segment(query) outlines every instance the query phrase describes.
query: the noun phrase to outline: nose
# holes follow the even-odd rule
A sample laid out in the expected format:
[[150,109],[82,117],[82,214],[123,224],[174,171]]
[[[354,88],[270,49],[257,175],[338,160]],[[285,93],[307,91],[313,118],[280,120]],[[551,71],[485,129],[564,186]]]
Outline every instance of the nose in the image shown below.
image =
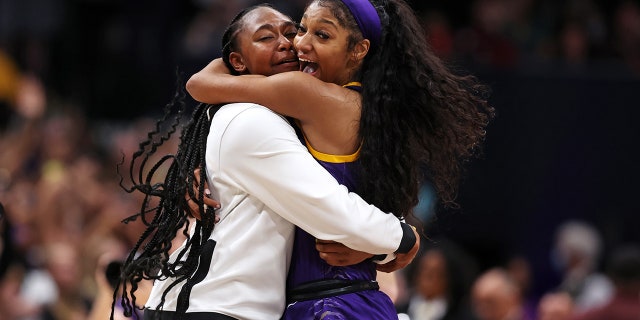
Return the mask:
[[281,34],[279,37],[278,50],[281,51],[288,51],[293,49],[293,45],[292,41],[285,36]]
[[310,43],[308,40],[307,34],[306,33],[301,35],[297,35],[294,39],[293,43],[295,50],[299,53],[309,52],[311,50]]

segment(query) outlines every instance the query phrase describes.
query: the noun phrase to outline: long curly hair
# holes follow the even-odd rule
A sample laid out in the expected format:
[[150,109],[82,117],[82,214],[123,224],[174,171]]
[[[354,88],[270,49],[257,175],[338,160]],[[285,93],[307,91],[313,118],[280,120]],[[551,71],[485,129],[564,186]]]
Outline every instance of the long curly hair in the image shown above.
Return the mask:
[[[359,132],[362,143],[360,158],[361,163],[357,193],[381,209],[403,217],[409,215],[417,204],[419,187],[423,182],[428,181],[434,186],[441,204],[445,207],[456,207],[455,198],[465,162],[478,154],[486,134],[485,129],[494,115],[494,109],[486,102],[487,88],[470,75],[456,75],[430,49],[423,36],[424,31],[412,9],[403,0],[371,0],[381,19],[383,31],[382,40],[378,47],[370,49],[357,76],[363,86],[361,115]],[[348,8],[340,0],[315,0],[316,4],[329,8],[343,26],[350,32],[349,49],[364,38]]]
[[[163,117],[156,122],[155,129],[148,133],[146,140],[140,143],[138,151],[133,154],[127,178],[129,186],[125,186],[124,178],[121,174],[120,186],[128,193],[141,192],[143,198],[139,212],[124,220],[125,224],[140,218],[147,227],[124,262],[119,283],[114,292],[111,317],[113,320],[114,308],[120,295],[120,303],[126,316],[130,316],[135,312],[136,300],[135,293],[141,280],[162,280],[170,277],[176,279],[163,293],[159,304],[155,309],[162,310],[168,292],[177,285],[191,283],[198,266],[199,257],[206,242],[214,229],[215,213],[212,208],[204,206],[204,184],[198,185],[198,195],[193,190],[195,179],[194,171],[205,166],[206,141],[210,128],[210,117],[219,109],[219,105],[198,104],[195,109],[188,123],[182,127],[177,153],[163,156],[153,164],[149,163],[159,147],[178,131],[187,107],[183,85],[179,81],[177,91],[172,101],[165,106]],[[250,7],[240,12],[228,26],[222,38],[223,50],[223,59],[229,67],[229,54],[234,50],[237,34],[243,29],[243,18],[250,12],[260,7],[271,7],[267,4]],[[172,243],[180,231],[187,240],[173,261],[169,259]],[[178,316],[185,314],[189,304],[189,289],[179,295],[176,310]],[[189,207],[186,199],[193,199],[199,205],[200,220],[190,219]],[[200,170],[199,181],[206,181],[206,170]],[[169,163],[166,173],[160,169]],[[191,226],[191,221],[195,221],[195,226]]]

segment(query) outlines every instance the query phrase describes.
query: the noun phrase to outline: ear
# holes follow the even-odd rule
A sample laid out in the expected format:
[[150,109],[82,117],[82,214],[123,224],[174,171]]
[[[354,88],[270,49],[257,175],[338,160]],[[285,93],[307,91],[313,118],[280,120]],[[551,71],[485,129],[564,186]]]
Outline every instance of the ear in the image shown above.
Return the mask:
[[370,46],[370,42],[368,39],[364,39],[356,44],[353,49],[352,54],[351,52],[352,59],[354,62],[359,63],[365,58],[369,50]]
[[241,54],[237,52],[232,52],[229,57],[229,60],[235,71],[239,73],[244,73],[248,70],[247,69],[246,65],[245,65]]

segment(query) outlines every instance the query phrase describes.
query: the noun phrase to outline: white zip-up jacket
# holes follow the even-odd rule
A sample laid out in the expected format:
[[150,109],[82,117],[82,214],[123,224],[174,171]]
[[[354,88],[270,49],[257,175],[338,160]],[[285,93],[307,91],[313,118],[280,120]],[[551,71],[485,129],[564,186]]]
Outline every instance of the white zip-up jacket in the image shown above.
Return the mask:
[[[222,207],[218,212],[220,218],[210,238],[216,242],[211,264],[205,279],[194,286],[191,292],[188,312],[217,312],[241,319],[279,319],[285,307],[285,288],[295,224],[319,239],[338,241],[354,249],[375,254],[395,253],[401,245],[411,247],[415,241],[414,234],[393,215],[385,213],[363,201],[357,194],[351,193],[318,164],[301,143],[293,128],[285,118],[262,106],[248,103],[236,103],[224,106],[214,115],[207,143],[206,168],[213,197],[221,202]],[[147,307],[155,309],[163,292],[173,279],[155,282]],[[177,285],[168,295],[163,310],[175,310],[177,297],[182,285]]]

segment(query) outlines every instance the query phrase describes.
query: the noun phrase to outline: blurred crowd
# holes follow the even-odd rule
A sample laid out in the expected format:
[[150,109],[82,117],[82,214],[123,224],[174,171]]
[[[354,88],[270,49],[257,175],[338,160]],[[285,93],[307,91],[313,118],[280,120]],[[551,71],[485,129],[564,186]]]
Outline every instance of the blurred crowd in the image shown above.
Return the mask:
[[424,16],[427,37],[438,54],[447,60],[486,67],[504,69],[519,69],[527,71],[549,71],[558,68],[565,70],[578,70],[590,67],[614,68],[614,72],[640,73],[639,47],[640,11],[637,1],[603,1],[581,0],[550,1],[524,0],[478,0],[469,2],[469,16],[467,21],[453,25],[455,15],[444,15],[438,10],[426,10]]
[[400,273],[403,281],[398,281],[401,294],[394,296],[401,319],[423,320],[430,319],[507,320],[588,320],[640,319],[640,246],[633,244],[620,245],[607,254],[603,254],[601,236],[596,227],[584,221],[572,220],[559,225],[553,237],[553,247],[550,261],[554,266],[559,277],[549,290],[538,297],[531,290],[532,284],[539,280],[533,276],[529,259],[524,256],[513,256],[503,263],[480,269],[478,262],[469,252],[452,241],[445,238],[428,240],[423,244],[421,253],[411,266]]
[[[152,128],[153,122],[141,118],[123,126],[89,124],[86,118],[72,108],[62,107],[54,112],[48,111],[42,83],[34,78],[23,78],[15,105],[16,117],[12,119],[0,137],[0,202],[3,206],[0,221],[0,319],[86,319],[98,296],[106,299],[110,309],[113,290],[108,283],[107,268],[110,263],[122,261],[142,232],[142,224],[138,221],[125,225],[120,221],[136,212],[142,201],[134,194],[125,192],[119,185],[118,163],[128,163],[142,137]],[[167,143],[159,154],[169,153],[177,147],[174,143]],[[129,173],[126,164],[120,168],[124,177]],[[100,319],[107,319],[102,311]]]
[[[191,1],[106,1],[0,0],[0,205],[0,319],[108,319],[104,311],[110,309],[112,290],[108,275],[110,263],[122,260],[137,239],[142,227],[138,220],[125,225],[120,221],[139,210],[140,198],[121,189],[117,163],[124,163],[119,174],[127,176],[130,157],[154,125],[156,116],[175,90],[176,66],[188,76],[219,54],[219,40],[224,27],[239,10],[256,1],[195,0]],[[539,279],[533,279],[529,257],[519,256],[490,267],[450,239],[425,239],[423,251],[409,268],[395,274],[391,291],[402,319],[554,320],[573,319],[640,319],[640,254],[636,245],[621,245],[604,252],[598,228],[585,221],[570,221],[558,227],[549,263],[556,269],[558,281],[547,286],[555,288],[539,296],[528,289]],[[634,77],[640,76],[640,5],[637,1],[553,0],[442,0],[412,3],[424,21],[426,39],[438,55],[454,65],[475,69],[511,72],[596,72]],[[272,1],[275,7],[295,18],[300,16],[306,0]],[[171,153],[177,147],[173,138],[157,154]]]

